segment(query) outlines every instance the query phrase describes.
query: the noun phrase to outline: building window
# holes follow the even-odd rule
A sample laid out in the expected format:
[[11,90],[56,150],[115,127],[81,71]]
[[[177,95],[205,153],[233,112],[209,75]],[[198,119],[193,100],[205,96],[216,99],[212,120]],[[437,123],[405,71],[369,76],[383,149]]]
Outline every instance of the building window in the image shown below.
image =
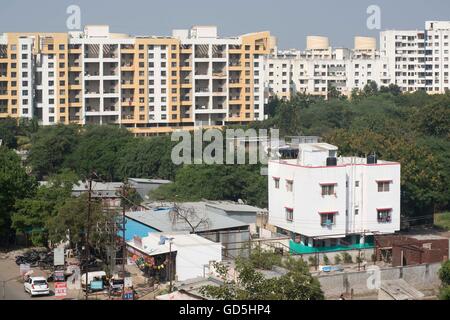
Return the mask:
[[325,213],[320,213],[321,219],[321,226],[330,226],[335,224],[335,216],[336,212],[329,212]]
[[293,209],[291,208],[285,208],[286,218],[287,221],[293,221]]
[[355,187],[359,187],[359,181],[355,181]]
[[286,189],[288,192],[292,192],[293,188],[293,180],[286,180]]
[[390,209],[377,209],[377,221],[380,223],[387,223],[391,222],[391,217],[392,209],[388,208]]
[[393,181],[377,181],[378,187],[378,192],[389,192],[390,184]]
[[279,183],[280,179],[277,177],[273,177],[274,183],[276,189],[279,189]]
[[336,184],[322,184],[321,187],[321,194],[322,196],[331,195],[336,195],[335,188]]

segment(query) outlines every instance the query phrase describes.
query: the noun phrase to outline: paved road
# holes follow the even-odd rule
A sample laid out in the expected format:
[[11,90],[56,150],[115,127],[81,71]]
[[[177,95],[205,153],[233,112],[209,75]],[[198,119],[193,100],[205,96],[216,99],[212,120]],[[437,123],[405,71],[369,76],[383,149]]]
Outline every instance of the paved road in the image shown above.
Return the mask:
[[[60,300],[60,297],[55,297],[53,293],[53,284],[49,283],[50,290],[51,292],[50,296],[39,296],[31,298],[29,294],[24,291],[23,283],[22,279],[19,274],[19,268],[14,261],[7,259],[0,259],[0,299],[11,300],[27,300],[31,299],[36,300]],[[34,275],[39,276],[46,276],[45,272],[36,268],[32,270],[34,270]],[[69,297],[75,298],[78,294],[78,292],[69,292]],[[3,281],[7,281],[3,285]]]

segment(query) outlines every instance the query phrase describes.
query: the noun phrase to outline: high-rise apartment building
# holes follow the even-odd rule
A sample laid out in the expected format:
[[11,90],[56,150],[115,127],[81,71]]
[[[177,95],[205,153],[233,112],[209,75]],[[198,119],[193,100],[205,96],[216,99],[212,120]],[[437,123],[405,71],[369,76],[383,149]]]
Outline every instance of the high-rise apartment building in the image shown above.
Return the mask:
[[270,95],[276,95],[280,98],[287,99],[293,94],[300,93],[327,96],[332,86],[343,95],[350,95],[354,88],[361,89],[370,81],[374,81],[380,85],[388,85],[390,81],[390,74],[388,68],[387,58],[376,49],[376,39],[365,37],[355,37],[355,44],[354,49],[340,48],[332,48],[327,37],[307,36],[307,49],[303,51],[294,50],[280,51],[271,55],[266,58],[266,71],[265,75],[266,87]]
[[380,48],[384,53],[388,59],[390,76],[399,87],[405,92],[424,90],[430,93],[443,93],[450,88],[449,80],[450,36],[450,21],[427,21],[425,24],[425,30],[392,30],[381,32],[380,37]]
[[375,38],[363,37],[355,37],[354,49],[338,48],[332,48],[327,37],[307,36],[307,45],[304,51],[292,50],[275,52],[266,58],[266,87],[270,94],[286,99],[296,93],[303,93],[326,96],[329,91],[330,87],[334,87],[344,95],[349,95],[353,89],[361,89],[370,81],[374,81],[380,86],[387,86],[391,84],[397,84],[402,92],[411,92],[419,90],[423,90],[429,93],[443,93],[450,89],[449,78],[449,68],[450,48],[449,44],[450,28],[450,21],[426,21],[424,30],[388,30],[380,33],[380,48],[377,49]]
[[11,117],[36,117],[44,126],[58,123],[99,124],[113,123],[129,128],[137,134],[147,135],[179,129],[190,129],[200,126],[220,126],[228,124],[240,124],[264,118],[264,56],[270,52],[272,43],[269,32],[250,33],[238,37],[218,38],[216,26],[196,26],[189,30],[174,30],[171,37],[141,36],[135,37],[123,34],[109,33],[109,26],[86,26],[84,31],[64,33],[6,33],[0,36],[0,118]]

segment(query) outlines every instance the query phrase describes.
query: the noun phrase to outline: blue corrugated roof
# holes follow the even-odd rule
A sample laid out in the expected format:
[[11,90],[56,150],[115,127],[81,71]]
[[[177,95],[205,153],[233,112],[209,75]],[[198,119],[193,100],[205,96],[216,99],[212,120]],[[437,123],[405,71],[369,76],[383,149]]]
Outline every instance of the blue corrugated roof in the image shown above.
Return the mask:
[[[126,226],[125,235],[126,241],[128,241],[132,240],[134,236],[145,237],[150,233],[152,232],[156,232],[158,231],[148,226],[131,219],[127,218],[126,221]],[[122,231],[118,231],[118,236],[122,237]]]

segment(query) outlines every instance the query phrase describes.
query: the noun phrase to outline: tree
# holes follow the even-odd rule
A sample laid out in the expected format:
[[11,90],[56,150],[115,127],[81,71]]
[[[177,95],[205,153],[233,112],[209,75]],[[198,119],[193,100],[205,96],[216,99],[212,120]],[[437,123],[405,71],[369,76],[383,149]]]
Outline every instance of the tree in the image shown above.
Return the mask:
[[78,140],[78,127],[73,125],[59,125],[55,126],[42,128],[32,137],[31,146],[28,162],[30,164],[35,175],[40,179],[47,175],[56,174],[59,170],[63,168],[63,164],[67,156],[71,154],[75,148]]
[[167,179],[173,179],[175,176],[177,168],[171,160],[171,152],[173,145],[174,145],[169,136],[159,136],[161,137],[143,138],[136,138],[132,143],[128,143],[125,147],[120,150],[117,156],[117,162],[118,162],[116,175],[119,179],[123,179],[129,177],[152,178]]
[[376,82],[374,81],[369,80],[362,90],[362,94],[366,97],[373,96],[378,94],[378,86]]
[[119,163],[117,154],[123,149],[127,149],[127,144],[135,142],[134,138],[130,132],[124,128],[120,128],[112,126],[89,126],[83,129],[80,135],[78,143],[65,162],[65,166],[75,171],[82,177],[87,177],[91,172],[95,171],[97,175],[107,181],[119,180],[117,167]]
[[34,194],[37,184],[36,180],[32,177],[28,176],[25,170],[21,165],[20,158],[16,155],[14,151],[10,150],[5,147],[0,147],[0,205],[0,237],[6,240],[9,240],[13,234],[11,228],[11,216],[14,211],[15,206],[18,201]]
[[15,205],[16,212],[12,215],[12,226],[16,231],[31,234],[31,240],[34,245],[47,245],[47,233],[46,226],[50,220],[55,218],[58,209],[71,195],[73,184],[78,181],[78,177],[72,172],[66,171],[58,175],[51,176],[46,184],[39,187],[34,195],[17,201]]
[[178,225],[180,219],[184,224],[188,225],[188,230],[189,228],[190,233],[195,233],[199,227],[204,227],[209,225],[209,219],[206,217],[202,217],[196,212],[194,208],[183,207],[176,203],[174,203],[169,213],[169,216],[174,226]]
[[[215,267],[222,280],[223,284],[219,286],[205,286],[200,289],[202,293],[214,299],[235,300],[323,300],[324,296],[318,280],[310,275],[308,268],[302,260],[290,257],[279,265],[287,269],[287,273],[278,277],[266,278],[261,272],[257,271],[251,259],[245,259],[241,258],[237,259],[235,272],[237,273],[236,281],[230,279],[228,267],[219,263],[215,263]],[[267,253],[267,255],[274,255],[274,253]]]
[[7,119],[1,119],[0,122],[0,140],[2,140],[1,146],[2,145],[12,149],[17,147],[17,141],[16,137],[17,129],[17,123],[15,119],[9,118],[5,118]]
[[[62,205],[58,207],[56,215],[53,219],[49,219],[45,226],[48,231],[49,240],[54,244],[61,242],[70,241],[72,246],[79,244],[82,245],[86,239],[87,230],[90,229],[90,239],[89,243],[91,247],[99,250],[103,248],[104,244],[108,242],[110,238],[110,234],[104,230],[110,225],[112,220],[111,213],[103,210],[102,205],[100,200],[93,198],[91,201],[91,210],[89,220],[88,217],[89,206],[88,201],[88,194],[84,193],[78,197],[71,197],[66,199]],[[88,219],[90,222],[88,225]]]

